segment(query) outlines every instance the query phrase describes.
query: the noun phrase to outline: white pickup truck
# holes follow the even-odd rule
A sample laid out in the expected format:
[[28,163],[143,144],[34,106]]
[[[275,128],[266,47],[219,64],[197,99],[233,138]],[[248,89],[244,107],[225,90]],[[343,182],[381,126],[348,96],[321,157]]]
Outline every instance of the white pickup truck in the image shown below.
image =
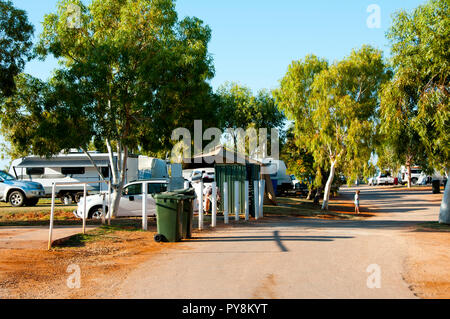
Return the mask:
[[[156,216],[156,203],[154,197],[155,194],[161,193],[167,191],[169,183],[169,179],[157,179],[153,180],[139,181],[132,182],[124,186],[119,205],[118,213],[117,217],[127,217],[142,216],[142,204],[143,196],[142,191],[144,183],[148,184],[147,194],[147,216]],[[92,219],[101,219],[103,205],[103,201],[105,201],[106,211],[106,217],[108,217],[109,209],[107,194],[103,192],[102,193],[86,197],[86,204],[87,218]],[[84,212],[84,200],[83,196],[78,204],[77,210],[72,213],[78,218],[83,218]]]

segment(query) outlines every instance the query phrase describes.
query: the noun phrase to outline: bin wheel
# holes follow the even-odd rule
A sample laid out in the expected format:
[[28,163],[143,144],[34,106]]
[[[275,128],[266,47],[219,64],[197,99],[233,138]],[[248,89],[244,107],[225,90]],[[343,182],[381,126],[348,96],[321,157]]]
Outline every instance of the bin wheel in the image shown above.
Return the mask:
[[164,236],[160,234],[156,234],[154,237],[154,240],[159,243],[162,242],[166,241],[165,240],[165,237]]

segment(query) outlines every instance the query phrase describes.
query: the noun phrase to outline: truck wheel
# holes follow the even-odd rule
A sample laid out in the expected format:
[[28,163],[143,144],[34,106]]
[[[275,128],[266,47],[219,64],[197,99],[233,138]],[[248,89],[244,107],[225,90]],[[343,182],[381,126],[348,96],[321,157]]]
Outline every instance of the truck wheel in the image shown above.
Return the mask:
[[155,242],[161,243],[159,242],[164,242],[166,241],[165,237],[161,234],[156,234],[154,237]]
[[25,198],[24,194],[20,191],[13,191],[10,195],[9,197],[9,201],[13,207],[22,207],[25,203]]
[[[103,212],[102,206],[95,206],[89,211],[88,218],[91,219],[97,220],[101,220],[102,216],[102,212]],[[105,206],[106,213],[107,213],[108,212],[108,208]],[[106,216],[106,215],[105,213],[105,218]]]
[[417,184],[418,179],[416,178],[412,178],[411,181],[412,184],[415,185]]
[[70,203],[67,205],[69,205],[73,202],[73,198],[71,194],[70,193],[66,193],[62,195],[61,195],[60,199],[62,204],[64,205],[67,203],[65,202]]
[[28,206],[36,206],[39,201],[39,198],[30,198],[32,199],[27,199],[25,203],[27,207]]

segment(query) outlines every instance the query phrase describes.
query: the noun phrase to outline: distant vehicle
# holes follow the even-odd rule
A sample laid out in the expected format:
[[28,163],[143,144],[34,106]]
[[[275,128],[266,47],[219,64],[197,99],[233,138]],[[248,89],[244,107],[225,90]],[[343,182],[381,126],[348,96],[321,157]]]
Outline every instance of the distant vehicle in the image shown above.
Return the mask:
[[376,184],[379,185],[385,185],[394,184],[394,179],[390,174],[389,172],[384,172],[386,173],[379,173],[379,174],[376,179]]
[[30,206],[35,206],[38,202],[40,198],[45,196],[45,191],[42,184],[36,182],[26,181],[20,181],[16,180],[13,176],[3,171],[0,171],[0,200],[4,202],[9,202],[13,207]]
[[[127,217],[142,216],[143,186],[144,182],[148,182],[147,197],[147,216],[156,216],[156,203],[153,195],[168,191],[170,181],[167,179],[154,179],[156,180],[144,181],[138,181],[127,184],[124,188],[122,193],[118,211],[118,217]],[[106,192],[86,197],[86,204],[87,218],[92,219],[100,219],[102,214],[104,196],[106,196]],[[72,213],[78,218],[83,218],[84,212],[84,200],[83,196],[78,204],[77,210]],[[108,216],[109,210],[107,199],[106,200],[106,212],[105,216]]]
[[433,175],[426,175],[423,171],[421,174],[418,179],[417,184],[420,185],[425,185],[433,183],[431,182],[436,180],[440,181],[441,185],[445,185],[447,181],[448,177],[447,178],[446,173],[443,177],[439,172],[435,171]]
[[[415,166],[411,167],[411,182],[413,185],[417,184],[422,173],[422,169],[418,166]],[[401,180],[402,184],[407,184],[408,182],[408,170],[406,166],[402,166],[400,172],[401,176],[402,177],[398,179]]]

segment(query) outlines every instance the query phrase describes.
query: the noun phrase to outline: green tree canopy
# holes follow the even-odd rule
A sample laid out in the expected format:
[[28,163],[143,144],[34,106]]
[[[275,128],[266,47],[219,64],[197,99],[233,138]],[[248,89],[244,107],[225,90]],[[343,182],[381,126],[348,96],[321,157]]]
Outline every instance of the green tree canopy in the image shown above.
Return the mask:
[[275,95],[280,102],[280,107],[286,110],[289,119],[295,122],[295,133],[313,155],[316,163],[323,163],[330,174],[325,187],[324,198],[322,208],[327,210],[330,190],[338,166],[346,175],[355,179],[360,174],[369,169],[369,162],[373,148],[373,137],[375,132],[376,118],[376,110],[378,106],[378,90],[382,83],[387,80],[389,76],[380,51],[368,46],[364,46],[359,50],[355,50],[346,58],[329,66],[326,62],[313,56],[308,56],[304,60],[292,64],[281,83],[281,88],[276,91]]
[[[207,49],[211,34],[211,30],[198,19],[189,17],[178,20],[173,0],[93,0],[88,6],[77,0],[62,0],[58,3],[56,12],[45,16],[37,52],[43,57],[51,54],[59,59],[61,67],[47,84],[26,77],[22,82],[23,92],[4,103],[5,115],[2,122],[7,139],[23,151],[39,155],[51,155],[63,149],[74,147],[86,149],[92,144],[105,144],[110,154],[113,181],[116,187],[116,194],[120,193],[125,179],[127,156],[130,151],[159,151],[172,148],[171,133],[174,128],[193,125],[193,119],[202,118],[213,121],[217,118],[210,85],[207,81],[214,75],[212,60]],[[23,132],[18,128],[25,123],[33,128]],[[115,195],[113,210],[115,214],[120,196]],[[119,161],[112,161],[113,147],[118,155]],[[14,121],[14,117],[21,118],[21,123]],[[30,105],[26,100],[35,100]]]
[[[425,4],[418,7],[411,12],[399,11],[394,17],[393,23],[388,33],[388,37],[392,44],[392,64],[395,70],[395,78],[386,87],[383,91],[386,111],[384,115],[392,122],[400,123],[404,118],[408,117],[410,121],[408,128],[410,135],[414,135],[415,142],[423,147],[424,163],[428,168],[449,171],[450,163],[450,125],[449,92],[450,68],[450,2],[446,0],[430,0]],[[441,209],[441,221],[450,223],[450,214],[448,210],[450,198],[450,188],[448,182]],[[384,130],[398,137],[398,127],[392,125]]]
[[32,39],[34,30],[33,26],[29,23],[25,11],[15,8],[11,1],[0,0],[0,95],[8,96],[12,95],[15,89],[15,84],[14,77],[20,73],[23,69],[26,61],[32,57],[31,49],[33,44]]

